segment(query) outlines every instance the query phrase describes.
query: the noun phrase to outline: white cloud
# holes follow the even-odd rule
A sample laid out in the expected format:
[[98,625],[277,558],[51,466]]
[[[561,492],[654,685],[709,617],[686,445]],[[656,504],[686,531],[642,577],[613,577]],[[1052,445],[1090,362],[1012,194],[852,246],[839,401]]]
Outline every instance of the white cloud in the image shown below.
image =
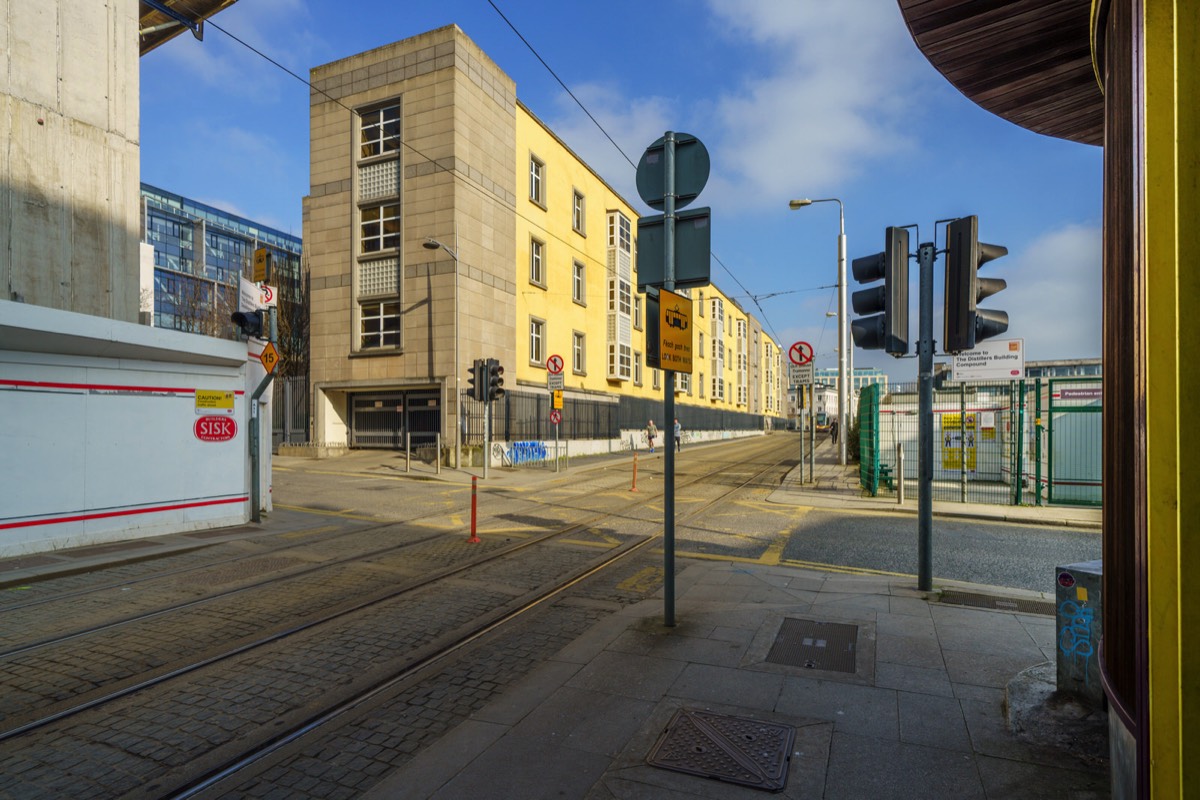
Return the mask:
[[[661,97],[630,98],[622,94],[618,87],[609,84],[590,83],[572,87],[572,91],[632,161],[636,164],[646,146],[662,136],[670,127],[675,110],[671,100]],[[636,204],[638,199],[635,183],[635,169],[569,96],[562,94],[557,99],[557,120],[546,122],[560,138],[629,202]]]
[[[929,70],[917,54],[896,8],[873,0],[840,0],[836,3],[792,0],[747,3],[742,0],[710,0],[712,38],[705,45],[711,59],[747,76],[707,96],[703,86],[679,85],[679,97],[635,96],[637,87],[590,84],[571,88],[633,161],[667,129],[697,133],[709,149],[714,171],[705,192],[705,202],[753,214],[801,191],[811,196],[843,191],[846,183],[881,159],[915,148],[906,115],[911,114],[911,90],[917,81],[929,77]],[[550,125],[589,164],[634,200],[632,168],[564,93]]]
[[1038,237],[1023,250],[1010,256],[1016,260],[1008,270],[1007,259],[995,262],[994,272],[986,264],[981,274],[1004,277],[1009,287],[993,300],[985,299],[982,306],[1002,308],[1008,311],[1010,320],[1008,338],[1024,338],[1026,360],[1070,359],[1100,356],[1102,343],[1102,230],[1096,226],[1070,225]]
[[905,124],[906,105],[900,101],[923,71],[895,7],[872,2],[815,3],[786,0],[746,4],[737,0],[710,0],[717,27],[733,39],[747,40],[763,49],[766,71],[746,78],[740,86],[719,96],[715,111],[720,132],[713,161],[723,166],[717,178],[729,200],[741,208],[775,204],[801,190],[810,196],[838,191],[875,161],[908,150],[914,146]]

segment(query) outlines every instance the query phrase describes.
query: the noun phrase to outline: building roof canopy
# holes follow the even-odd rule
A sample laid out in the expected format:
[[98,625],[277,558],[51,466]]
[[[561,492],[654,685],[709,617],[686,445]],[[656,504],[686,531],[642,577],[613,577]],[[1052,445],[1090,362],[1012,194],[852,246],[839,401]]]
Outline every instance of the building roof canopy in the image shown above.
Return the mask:
[[[140,55],[144,55],[155,48],[189,29],[188,24],[194,25],[197,38],[202,38],[202,22],[231,5],[237,0],[156,0],[155,5],[140,0],[139,5],[139,21]],[[170,13],[161,10],[154,5],[166,8]]]
[[966,97],[987,110],[1028,130],[1081,143],[1099,145],[1103,144],[1103,94],[1095,76],[1091,53],[1091,0],[898,0],[899,7],[917,46],[933,66]]

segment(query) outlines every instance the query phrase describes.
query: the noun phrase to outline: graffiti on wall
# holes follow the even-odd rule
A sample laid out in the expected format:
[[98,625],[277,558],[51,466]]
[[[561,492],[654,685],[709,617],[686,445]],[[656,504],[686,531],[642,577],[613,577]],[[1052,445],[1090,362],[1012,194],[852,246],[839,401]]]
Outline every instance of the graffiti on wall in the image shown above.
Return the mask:
[[1058,615],[1064,621],[1060,628],[1058,645],[1063,657],[1071,659],[1081,658],[1084,663],[1085,686],[1087,681],[1087,669],[1091,657],[1095,650],[1092,640],[1092,626],[1094,618],[1094,610],[1085,603],[1081,604],[1071,600],[1065,600],[1058,606]]

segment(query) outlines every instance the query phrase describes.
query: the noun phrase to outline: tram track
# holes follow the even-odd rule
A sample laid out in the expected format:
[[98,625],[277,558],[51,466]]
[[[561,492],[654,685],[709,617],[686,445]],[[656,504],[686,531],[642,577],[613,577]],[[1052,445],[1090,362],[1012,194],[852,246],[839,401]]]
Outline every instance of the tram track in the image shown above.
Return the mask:
[[[543,548],[539,561],[553,561],[546,549],[559,543],[554,557],[565,563],[559,576],[532,587],[513,588],[508,595],[494,593],[487,599],[498,604],[484,613],[469,613],[469,619],[430,636],[408,654],[401,671],[364,667],[360,673],[371,678],[369,687],[359,686],[364,680],[346,680],[355,685],[355,692],[339,691],[333,695],[348,695],[333,706],[289,725],[288,734],[272,731],[261,755],[250,757],[244,751],[222,758],[219,770],[206,773],[204,787],[193,781],[175,781],[186,786],[180,790],[158,786],[183,798],[205,790],[215,776],[220,783],[292,742],[308,735],[374,697],[432,667],[496,629],[523,616],[573,586],[656,541],[658,534],[631,536],[602,555],[575,553],[561,541],[614,517],[646,525],[652,521],[638,519],[628,512],[657,502],[663,493],[654,491],[633,498],[619,509],[592,513],[585,518],[529,538],[499,546],[453,566],[421,576],[391,590],[350,601],[334,609],[263,636],[247,638],[184,664],[162,665],[158,674],[124,679],[113,691],[96,691],[84,698],[64,701],[50,712],[0,731],[0,745],[8,749],[45,729],[88,724],[74,719],[85,714],[89,719],[107,709],[131,702],[129,698],[161,696],[164,688],[228,662],[240,662],[266,651],[279,658],[280,646],[291,640],[312,639],[317,631],[340,625],[432,591],[446,597],[453,595],[445,586],[470,580],[484,586],[515,584],[511,577],[485,574],[488,568],[533,548]],[[676,517],[681,521],[697,517],[714,504],[749,485],[787,459],[772,462],[718,496]],[[694,464],[700,474],[678,486],[682,488],[705,482],[711,472]],[[212,752],[231,749],[241,739],[236,736]],[[523,502],[525,506],[547,506],[546,502]],[[169,615],[164,608],[152,616]],[[434,598],[424,607],[437,607]]]

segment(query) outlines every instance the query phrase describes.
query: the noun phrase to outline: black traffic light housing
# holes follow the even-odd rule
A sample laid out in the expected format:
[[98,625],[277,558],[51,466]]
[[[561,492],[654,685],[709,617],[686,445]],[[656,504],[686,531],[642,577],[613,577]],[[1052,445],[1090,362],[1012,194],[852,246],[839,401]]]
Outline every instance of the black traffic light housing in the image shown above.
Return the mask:
[[979,266],[1008,254],[1008,248],[1001,246],[978,242],[978,217],[973,215],[953,221],[947,226],[946,243],[943,353],[952,354],[973,349],[978,342],[1005,333],[1009,324],[1008,314],[1004,311],[978,308],[976,303],[1005,289],[1007,285],[1005,280],[997,278],[979,278],[978,273]]
[[861,283],[869,283],[883,279],[885,283],[854,292],[852,296],[852,304],[855,314],[874,315],[852,320],[851,331],[855,346],[870,350],[883,350],[896,357],[907,355],[909,347],[908,290],[909,231],[905,228],[888,227],[885,232],[885,251],[857,259],[852,262],[853,279]]
[[262,338],[266,329],[266,317],[267,311],[261,309],[252,311],[239,311],[231,314],[231,319],[246,337]]
[[475,359],[472,366],[469,379],[472,399],[483,403],[487,398],[486,394],[487,376],[486,362],[482,359]]
[[500,399],[505,393],[503,387],[503,376],[504,370],[497,359],[488,359],[486,362],[486,375],[487,397],[488,402]]

